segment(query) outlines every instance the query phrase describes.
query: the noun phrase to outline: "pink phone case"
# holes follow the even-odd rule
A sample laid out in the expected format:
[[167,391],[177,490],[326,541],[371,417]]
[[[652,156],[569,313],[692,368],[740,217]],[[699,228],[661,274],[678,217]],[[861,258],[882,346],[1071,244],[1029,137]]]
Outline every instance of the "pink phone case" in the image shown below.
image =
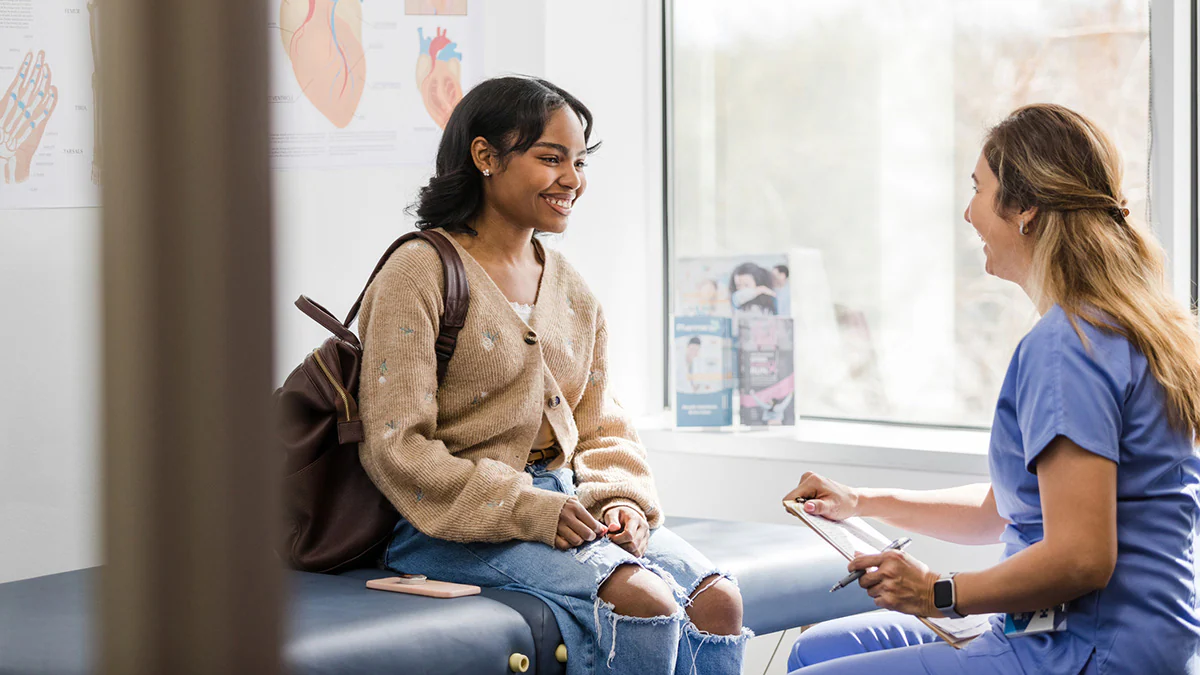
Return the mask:
[[371,589],[418,595],[437,598],[453,598],[480,594],[481,590],[478,586],[428,580],[418,583],[401,583],[398,576],[380,579],[368,580],[365,585]]

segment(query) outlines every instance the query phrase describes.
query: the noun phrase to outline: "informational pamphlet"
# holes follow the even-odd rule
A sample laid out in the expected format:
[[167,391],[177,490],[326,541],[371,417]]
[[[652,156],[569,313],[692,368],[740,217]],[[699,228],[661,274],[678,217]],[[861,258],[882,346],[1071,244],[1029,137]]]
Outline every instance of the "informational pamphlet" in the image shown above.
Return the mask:
[[795,381],[793,320],[785,317],[743,317],[738,320],[737,343],[738,381],[740,396],[740,422],[752,426],[789,426],[795,424]]
[[732,424],[733,367],[732,322],[730,318],[710,316],[678,316],[674,319],[676,403],[677,426],[704,427],[728,426]]

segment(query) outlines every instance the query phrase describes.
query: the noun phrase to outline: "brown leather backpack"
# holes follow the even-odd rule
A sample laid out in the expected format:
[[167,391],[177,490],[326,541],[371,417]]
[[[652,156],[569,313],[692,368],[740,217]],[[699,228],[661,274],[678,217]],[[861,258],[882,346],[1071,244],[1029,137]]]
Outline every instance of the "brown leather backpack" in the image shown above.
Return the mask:
[[[274,395],[279,423],[279,435],[285,451],[284,495],[286,519],[285,540],[279,554],[292,568],[310,572],[331,573],[373,565],[399,519],[395,509],[373,484],[359,462],[358,444],[365,438],[356,400],[361,369],[362,344],[350,329],[367,290],[366,286],[343,323],[338,321],[329,311],[302,294],[295,304],[298,308],[334,334],[294,369]],[[457,336],[465,321],[469,303],[469,288],[463,263],[452,243],[438,232],[420,231],[403,235],[388,248],[368,280],[367,288],[399,245],[418,238],[432,244],[441,256],[444,272],[444,310],[435,347],[439,385],[455,349]]]

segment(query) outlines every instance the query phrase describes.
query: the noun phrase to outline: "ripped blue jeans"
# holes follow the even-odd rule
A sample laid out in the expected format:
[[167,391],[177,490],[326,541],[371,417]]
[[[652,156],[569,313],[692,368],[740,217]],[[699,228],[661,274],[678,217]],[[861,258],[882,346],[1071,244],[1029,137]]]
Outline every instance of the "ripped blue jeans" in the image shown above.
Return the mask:
[[[705,578],[724,575],[699,552],[665,527],[656,529],[651,535],[645,558],[638,558],[605,539],[564,552],[538,542],[458,543],[427,537],[402,518],[385,555],[385,566],[396,571],[424,574],[434,579],[528,593],[546,602],[554,614],[568,650],[567,675],[731,675],[740,674],[748,630],[737,636],[712,635],[699,630],[688,618],[683,608]],[[597,597],[599,587],[617,567],[627,564],[638,565],[658,574],[674,592],[679,608],[669,616],[644,618],[616,615],[612,605]],[[572,495],[575,490],[572,471],[567,467],[548,472],[542,462],[525,469],[533,476],[535,487]]]

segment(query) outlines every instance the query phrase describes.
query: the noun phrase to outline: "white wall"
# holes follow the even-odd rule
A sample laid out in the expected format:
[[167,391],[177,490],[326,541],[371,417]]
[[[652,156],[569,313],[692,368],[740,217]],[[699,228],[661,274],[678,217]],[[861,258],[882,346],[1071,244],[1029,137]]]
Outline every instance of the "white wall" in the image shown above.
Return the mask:
[[603,303],[610,330],[610,352],[620,357],[610,359],[611,378],[627,411],[639,415],[661,410],[663,379],[662,199],[661,19],[658,2],[547,2],[546,77],[576,95],[594,112],[597,138],[603,141],[603,148],[589,161],[589,189],[575,213],[561,247]]
[[[278,171],[274,173],[276,268],[277,379],[280,383],[308,352],[328,336],[327,332],[291,305],[302,292],[341,316],[346,314],[380,256],[395,238],[414,228],[413,220],[404,212],[432,173],[433,156],[428,163],[386,168]],[[486,62],[485,77],[511,73],[540,75],[545,59],[545,0],[506,0],[501,11],[485,11],[484,45]]]
[[0,582],[90,566],[98,563],[98,395],[99,379],[98,252],[99,212],[96,208],[0,211],[0,345],[3,385],[0,389]]
[[[656,3],[548,3],[537,0],[508,1],[503,10],[486,13],[487,76],[515,73],[545,76],[581,99],[595,114],[594,140],[603,140],[603,150],[589,160],[589,188],[577,209],[568,233],[556,243],[579,269],[608,309],[612,351],[620,354],[613,377],[623,388],[623,403],[638,415],[661,403],[661,377],[646,378],[646,373],[661,373],[661,207],[659,73],[658,47],[648,48],[648,39],[657,45],[659,25],[647,26],[648,16],[657,21]],[[309,295],[341,317],[347,311],[379,256],[394,238],[413,228],[412,219],[403,212],[432,172],[432,156],[427,166],[333,171],[301,170],[275,173],[278,332],[277,379],[281,380],[327,333],[291,305],[299,293]]]
[[[98,209],[74,210],[0,211],[0,353],[5,353],[5,383],[0,399],[0,582],[99,564],[98,390],[99,386]],[[596,114],[596,137],[606,142],[589,169],[590,190],[561,246],[584,274],[609,310],[613,352],[622,354],[613,377],[622,386],[625,405],[638,414],[654,407],[661,399],[661,286],[660,175],[657,46],[658,24],[655,3],[547,3],[543,0],[505,0],[503,10],[487,12],[485,31],[486,75],[520,73],[547,76],[583,99]],[[348,309],[380,253],[392,239],[413,226],[403,211],[429,175],[429,166],[275,173],[277,360],[279,381],[326,333],[290,305],[299,293],[308,294],[340,314]]]

